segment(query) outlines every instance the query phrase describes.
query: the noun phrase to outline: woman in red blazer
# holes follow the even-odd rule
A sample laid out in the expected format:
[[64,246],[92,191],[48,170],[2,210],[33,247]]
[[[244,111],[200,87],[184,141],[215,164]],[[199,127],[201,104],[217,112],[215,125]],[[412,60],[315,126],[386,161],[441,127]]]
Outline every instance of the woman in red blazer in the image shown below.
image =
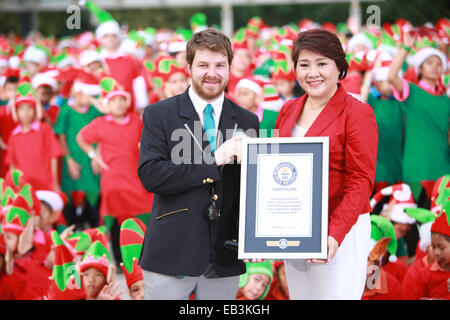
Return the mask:
[[369,200],[372,192],[375,174],[378,138],[378,132],[373,110],[369,105],[360,102],[347,93],[339,81],[345,78],[348,68],[341,42],[333,33],[318,29],[300,33],[294,44],[292,55],[296,75],[301,87],[307,92],[304,96],[287,102],[280,111],[275,128],[279,130],[278,135],[282,137],[301,136],[326,136],[330,138],[329,169],[329,191],[328,256],[327,260],[296,260],[286,261],[286,269],[291,299],[360,299],[363,293],[370,234],[370,208]]

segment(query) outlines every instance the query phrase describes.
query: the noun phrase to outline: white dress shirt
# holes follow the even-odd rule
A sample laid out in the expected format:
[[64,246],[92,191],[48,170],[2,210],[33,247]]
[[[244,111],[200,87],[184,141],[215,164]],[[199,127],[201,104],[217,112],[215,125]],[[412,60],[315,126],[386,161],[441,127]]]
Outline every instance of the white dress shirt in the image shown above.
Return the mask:
[[[204,110],[208,104],[205,100],[198,96],[191,86],[188,90],[188,93],[201,122],[203,127],[204,114]],[[224,100],[224,93],[222,93],[217,99],[210,103],[214,109],[212,114],[214,119],[216,132],[216,138],[217,136],[217,132],[218,128]]]

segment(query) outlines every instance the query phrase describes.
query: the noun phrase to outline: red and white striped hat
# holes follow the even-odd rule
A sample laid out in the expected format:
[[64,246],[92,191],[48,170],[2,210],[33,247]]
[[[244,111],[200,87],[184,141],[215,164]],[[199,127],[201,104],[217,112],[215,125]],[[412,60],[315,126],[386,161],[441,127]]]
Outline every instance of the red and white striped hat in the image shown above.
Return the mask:
[[385,196],[391,196],[387,204],[384,205],[383,209],[387,206],[393,205],[392,209],[389,213],[388,219],[393,222],[409,224],[413,224],[416,220],[408,215],[404,212],[404,208],[417,207],[417,205],[414,200],[410,187],[404,183],[399,183],[382,189],[376,193],[370,201],[371,208],[374,208],[377,203]]

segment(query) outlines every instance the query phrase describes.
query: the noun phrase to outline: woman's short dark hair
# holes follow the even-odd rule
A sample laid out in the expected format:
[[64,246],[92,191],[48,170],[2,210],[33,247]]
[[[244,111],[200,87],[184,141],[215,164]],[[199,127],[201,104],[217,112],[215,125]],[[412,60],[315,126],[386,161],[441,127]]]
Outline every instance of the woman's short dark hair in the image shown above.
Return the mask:
[[347,74],[349,66],[346,58],[346,54],[338,37],[333,33],[329,31],[321,29],[313,29],[307,31],[301,32],[298,36],[293,45],[292,56],[294,67],[296,69],[299,53],[304,49],[320,53],[322,55],[335,61],[337,67],[340,73],[339,76],[339,80],[343,80]]
[[208,28],[204,30],[196,33],[192,37],[188,42],[186,48],[186,60],[189,65],[192,65],[195,55],[196,51],[200,49],[207,49],[220,54],[226,55],[230,66],[233,58],[233,54],[232,45],[230,39],[226,35],[219,31],[213,28]]

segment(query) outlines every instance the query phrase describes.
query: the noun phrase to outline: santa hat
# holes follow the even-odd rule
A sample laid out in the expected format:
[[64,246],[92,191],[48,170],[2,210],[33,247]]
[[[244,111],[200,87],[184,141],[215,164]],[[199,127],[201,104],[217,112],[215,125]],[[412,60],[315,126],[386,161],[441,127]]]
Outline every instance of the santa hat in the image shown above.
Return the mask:
[[73,92],[80,92],[85,95],[93,96],[97,96],[101,94],[101,88],[99,84],[99,81],[97,77],[91,73],[87,72],[83,70],[75,70],[75,79],[72,88]]
[[396,254],[398,243],[395,234],[394,228],[391,222],[387,218],[374,214],[370,214],[371,226],[371,236],[372,242],[376,242],[383,238],[387,237],[392,238],[387,245],[387,250],[390,254],[390,260],[396,260]]
[[439,50],[432,47],[426,47],[421,49],[416,53],[408,60],[408,63],[414,67],[417,73],[419,68],[425,60],[431,56],[436,56],[441,60],[442,66],[442,71],[443,75],[446,71],[447,67],[447,59],[445,55],[440,51]]
[[373,42],[371,40],[368,35],[364,32],[360,32],[352,37],[349,41],[347,45],[347,48],[349,52],[353,52],[357,45],[360,44],[364,45],[368,50],[370,50],[374,48]]
[[178,34],[174,34],[168,43],[167,48],[167,52],[172,53],[176,53],[186,51],[186,47],[187,43],[183,37],[184,36],[182,36]]
[[143,275],[141,267],[138,264],[142,248],[146,230],[146,227],[143,222],[136,218],[128,218],[121,224],[119,241],[122,259],[123,262],[120,265],[126,278],[127,286],[129,287],[134,283],[140,280],[143,280]]
[[380,239],[370,248],[369,255],[368,259],[371,261],[375,261],[376,260],[383,255],[386,250],[388,245],[392,239],[389,237],[384,237]]
[[81,52],[81,53],[79,56],[79,61],[80,65],[84,67],[89,65],[90,63],[95,62],[101,62],[102,60],[100,54],[95,50],[89,49]]
[[93,267],[97,269],[101,272],[108,278],[109,270],[111,261],[109,251],[108,251],[106,242],[103,242],[99,240],[95,240],[90,246],[86,252],[84,257],[80,265],[80,272],[84,272],[87,269]]
[[254,77],[248,76],[247,76],[238,81],[236,85],[236,90],[240,88],[245,88],[250,90],[256,94],[257,95],[262,94],[264,89],[264,82]]
[[449,237],[450,237],[450,215],[446,212],[450,212],[450,201],[448,201],[444,204],[443,208],[436,218],[434,222],[431,227],[431,232],[438,233],[445,235]]
[[[366,58],[372,66],[373,78],[373,82],[383,81],[387,80],[388,73],[391,65],[393,61],[393,57],[385,51],[371,50],[366,54]],[[374,64],[377,59],[380,59],[380,66],[375,67]],[[399,70],[399,75],[401,78],[401,73]]]
[[439,178],[434,184],[431,193],[430,199],[431,203],[430,210],[436,214],[440,212],[443,204],[450,198],[450,175],[448,174]]
[[263,294],[257,299],[260,300],[264,300],[264,299],[267,295],[270,289],[270,284],[272,280],[273,276],[273,272],[270,260],[267,260],[263,262],[254,262],[256,263],[248,262],[246,264],[246,273],[242,274],[241,274],[239,282],[239,288],[241,288],[245,287],[249,280],[251,274],[264,274],[268,276],[269,276],[269,284],[266,288]]
[[66,202],[67,204],[67,198],[65,194],[61,192],[56,192],[48,190],[36,190],[36,195],[39,200],[43,201],[49,205],[52,211],[62,211],[62,210],[64,206]]
[[102,94],[103,102],[106,104],[111,99],[117,96],[121,96],[125,98],[128,105],[132,104],[131,103],[131,97],[130,93],[124,90],[122,85],[121,85],[114,79],[110,77],[104,77],[100,82],[100,86],[102,90]]
[[37,89],[42,86],[46,86],[50,87],[53,91],[57,91],[58,87],[58,84],[55,78],[45,73],[40,73],[36,75],[33,78],[31,83],[34,90],[38,90]]
[[[376,193],[370,201],[372,208],[385,196],[391,196],[390,200],[388,201],[387,206],[392,206],[392,210],[389,212],[387,212],[388,217],[387,217],[390,221],[398,223],[411,224],[415,223],[416,219],[412,218],[405,213],[403,209],[411,207],[418,207],[414,200],[410,187],[404,183],[399,183],[382,189]],[[383,208],[383,210],[386,206],[386,203]]]
[[57,232],[53,231],[51,235],[54,247],[55,247],[53,271],[50,280],[51,280],[47,298],[50,300],[81,300],[86,298],[86,293],[81,276],[76,266],[73,261],[74,256],[62,240]]
[[29,46],[25,51],[22,60],[25,62],[31,62],[44,66],[47,64],[48,60],[48,54],[47,49],[41,46],[33,45],[34,46]]
[[163,83],[167,82],[173,74],[179,73],[183,73],[188,79],[189,75],[185,68],[182,68],[174,58],[168,55],[163,55],[157,59],[154,72],[151,74],[156,78],[160,78]]
[[35,92],[32,86],[29,82],[23,82],[18,86],[17,91],[17,93],[15,101],[15,108],[17,109],[19,105],[23,104],[24,103],[28,104],[35,108],[36,108],[36,105]]

